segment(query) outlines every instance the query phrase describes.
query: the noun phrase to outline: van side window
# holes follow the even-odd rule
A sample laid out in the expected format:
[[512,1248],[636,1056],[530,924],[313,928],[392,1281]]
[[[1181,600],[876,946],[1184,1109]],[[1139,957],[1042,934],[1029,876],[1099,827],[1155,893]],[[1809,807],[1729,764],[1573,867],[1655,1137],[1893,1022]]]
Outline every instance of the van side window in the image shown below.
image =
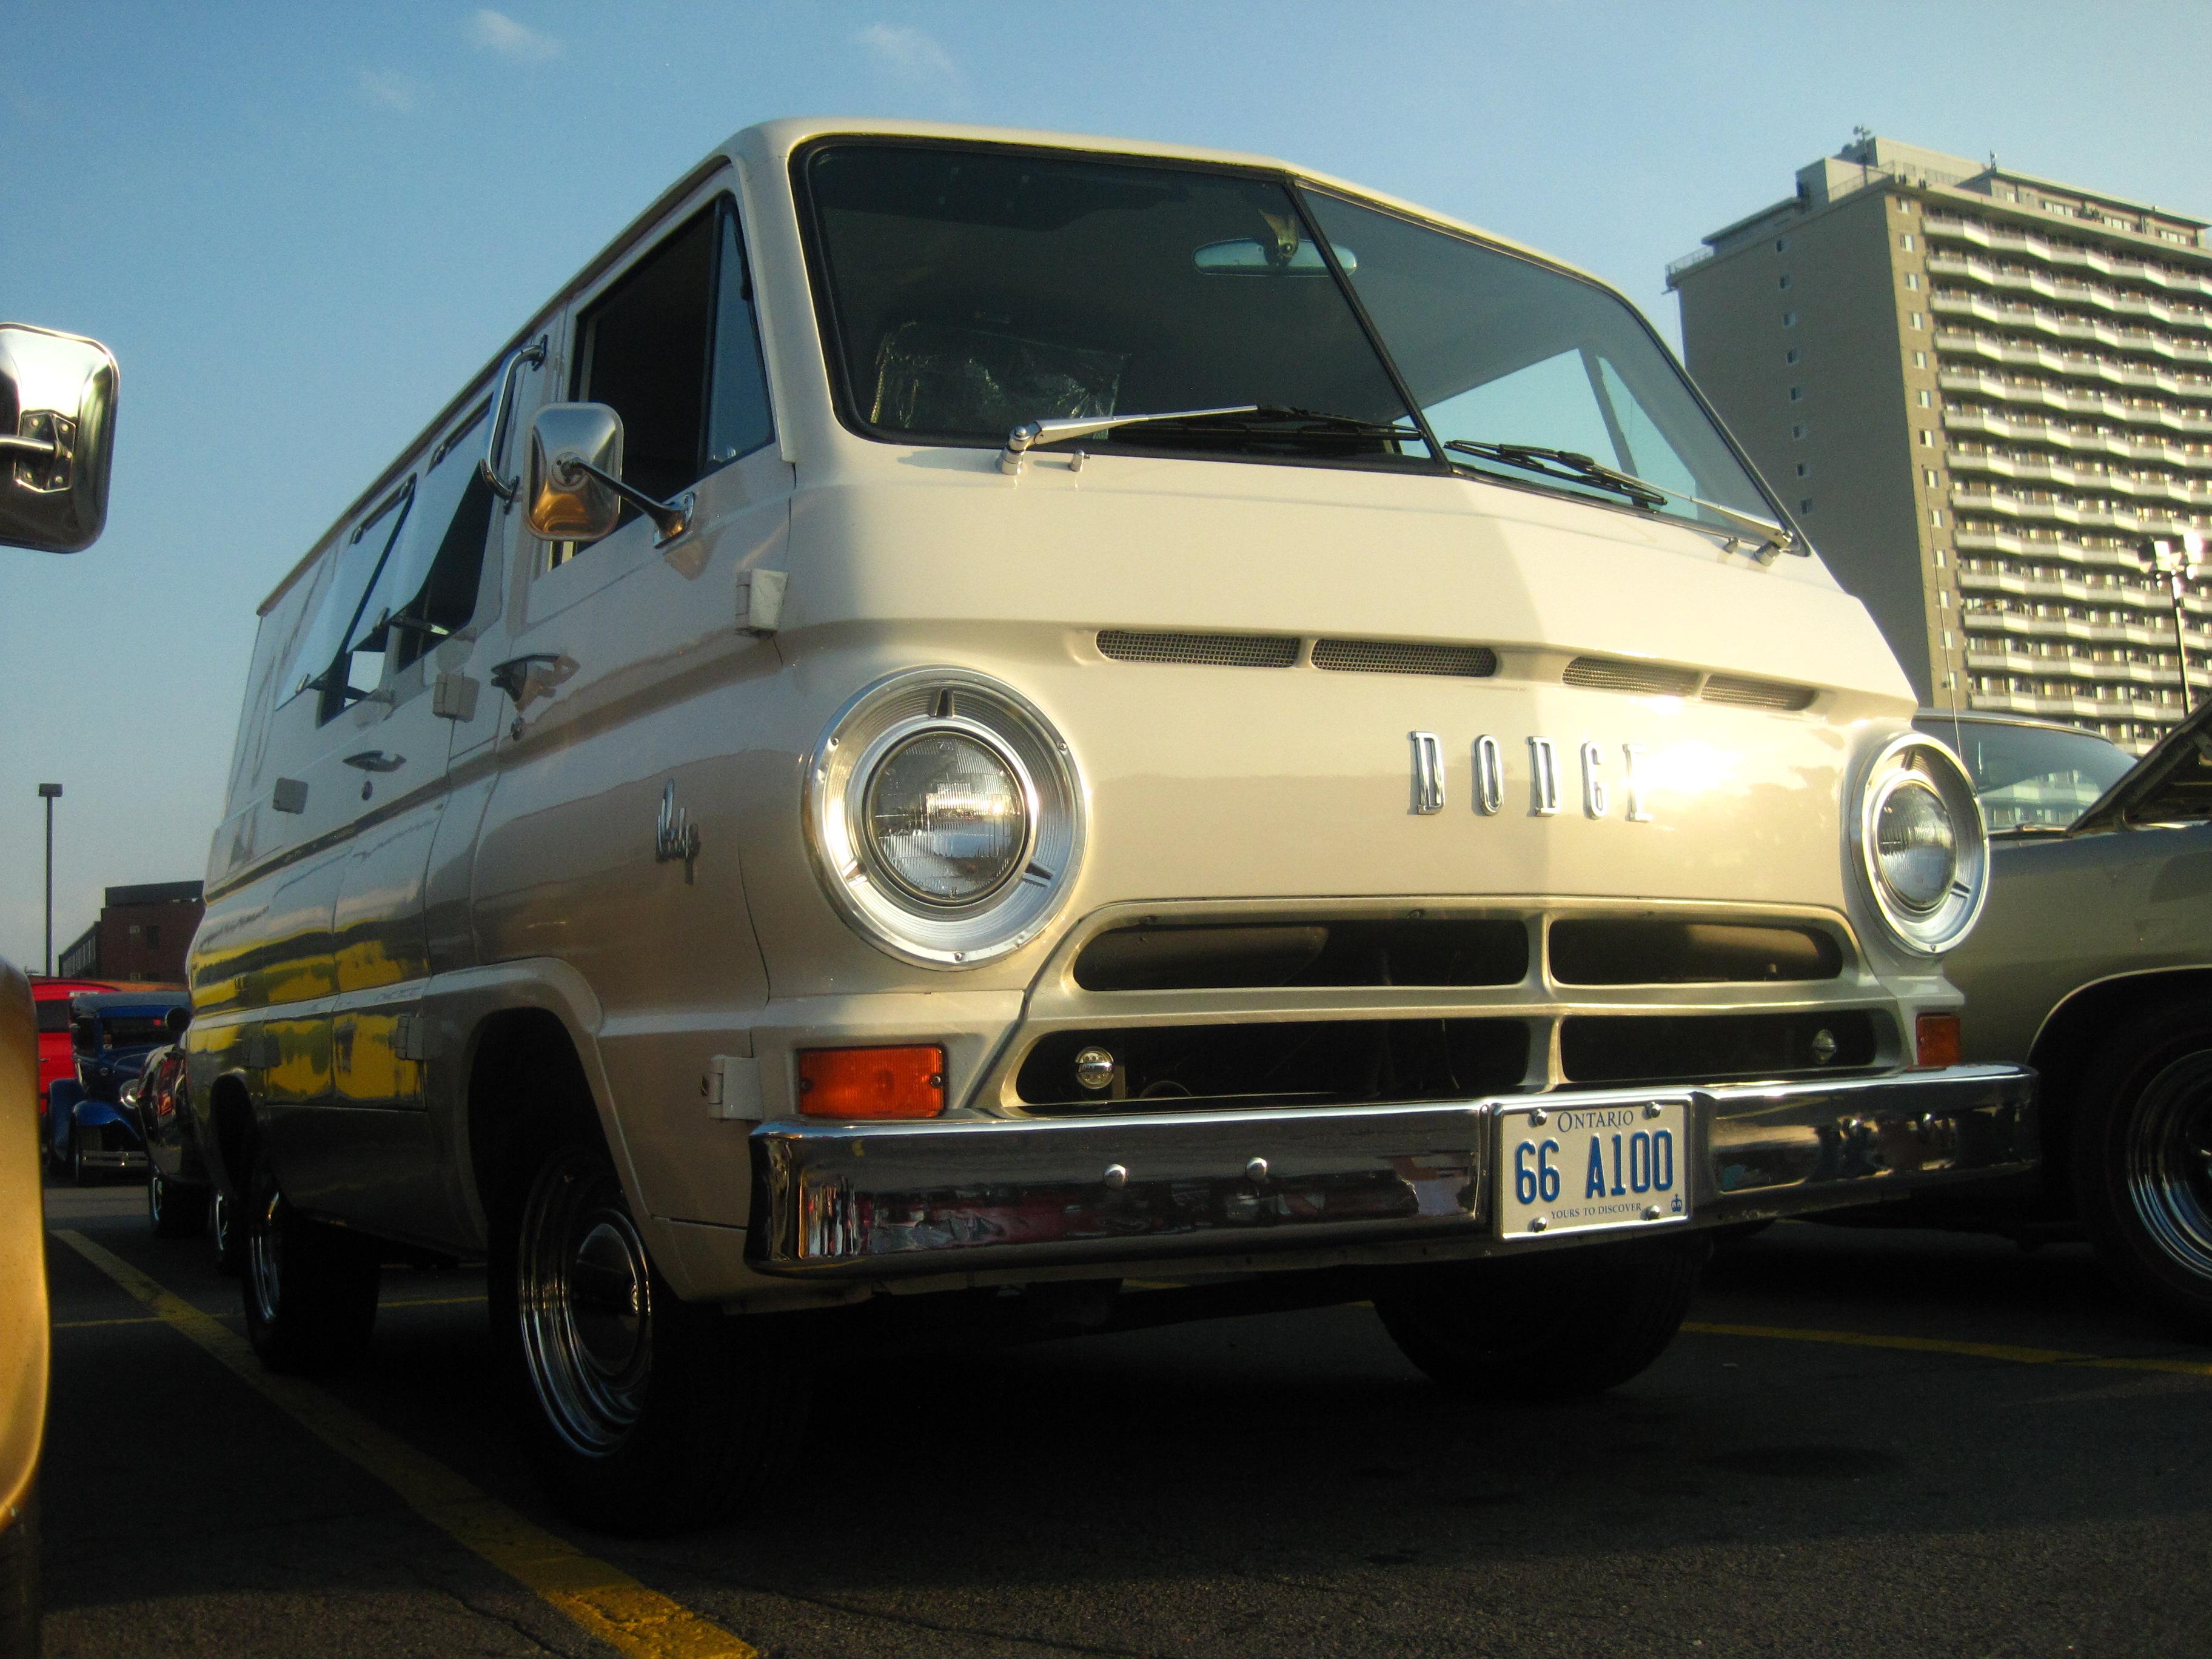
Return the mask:
[[374,677],[362,683],[367,669],[356,672],[349,645],[356,633],[362,608],[406,520],[416,483],[411,474],[399,488],[388,494],[328,556],[336,564],[295,659],[298,674],[285,695],[285,700],[311,688],[319,694],[318,724],[326,722],[375,687]]
[[472,619],[491,516],[492,495],[475,463],[482,441],[467,441],[483,428],[491,408],[489,398],[480,403],[441,440],[422,478],[406,524],[360,612],[353,652],[389,655],[394,669],[404,669]]
[[[715,223],[712,211],[696,216],[638,264],[583,318],[578,380],[580,400],[611,405],[623,420],[624,481],[661,500],[674,495],[696,481],[702,473]],[[624,507],[623,522],[635,516],[635,508]]]
[[717,295],[708,446],[709,465],[719,466],[761,448],[774,439],[774,424],[750,276],[735,205],[726,198],[721,204],[716,283]]
[[582,317],[575,396],[613,407],[624,422],[624,480],[661,500],[675,496],[709,471],[769,442],[773,430],[751,291],[733,204],[724,198],[684,224]]

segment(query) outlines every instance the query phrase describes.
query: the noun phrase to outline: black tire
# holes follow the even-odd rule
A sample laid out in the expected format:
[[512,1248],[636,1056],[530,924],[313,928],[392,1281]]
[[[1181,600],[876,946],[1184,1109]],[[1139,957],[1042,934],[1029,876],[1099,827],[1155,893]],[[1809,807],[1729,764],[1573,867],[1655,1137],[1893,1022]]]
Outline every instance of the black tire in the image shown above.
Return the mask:
[[1509,1258],[1408,1269],[1378,1285],[1374,1303],[1384,1325],[1406,1356],[1437,1382],[1468,1397],[1496,1401],[1548,1401],[1595,1394],[1626,1382],[1653,1364],[1669,1344],[1685,1316],[1711,1246],[1701,1235],[1675,1233]]
[[244,1269],[244,1231],[234,1224],[238,1207],[220,1187],[211,1192],[208,1209],[210,1235],[214,1249],[217,1270],[227,1276],[238,1276]]
[[243,1222],[243,1296],[247,1335],[264,1366],[279,1372],[311,1373],[339,1368],[358,1360],[368,1346],[377,1310],[380,1261],[374,1244],[345,1231],[301,1215],[285,1203],[266,1158],[253,1159]]
[[2068,1168],[2078,1214],[2110,1276],[2132,1295],[2202,1335],[2212,1335],[2212,1014],[2174,1004],[2144,1011],[2110,1034],[2087,1068],[2075,1097]]
[[649,1257],[598,1131],[579,1125],[532,1156],[520,1157],[495,1206],[489,1272],[490,1316],[527,1457],[560,1510],[583,1526],[632,1535],[664,1535],[706,1524],[775,1486],[794,1447],[805,1413],[800,1348],[790,1318],[734,1316],[678,1300]]
[[38,1659],[41,1648],[40,1524],[38,1488],[34,1481],[15,1517],[0,1515],[0,1659]]
[[191,1237],[202,1231],[207,1223],[208,1195],[206,1188],[179,1185],[166,1179],[157,1166],[149,1170],[147,1185],[148,1217],[150,1231],[158,1238]]
[[78,1126],[72,1122],[68,1132],[65,1156],[65,1170],[70,1183],[79,1187],[89,1185],[94,1177],[94,1172],[84,1164]]

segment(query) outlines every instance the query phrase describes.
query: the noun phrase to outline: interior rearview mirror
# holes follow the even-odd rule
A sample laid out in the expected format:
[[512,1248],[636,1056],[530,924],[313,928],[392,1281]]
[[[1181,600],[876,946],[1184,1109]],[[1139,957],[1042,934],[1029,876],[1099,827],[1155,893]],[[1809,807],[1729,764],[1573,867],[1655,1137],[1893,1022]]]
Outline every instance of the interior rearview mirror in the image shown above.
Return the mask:
[[20,324],[0,324],[0,543],[66,554],[82,550],[100,537],[106,515],[118,373],[114,357],[96,341]]
[[547,541],[595,542],[611,534],[618,524],[623,501],[610,482],[622,477],[624,429],[619,415],[607,405],[586,402],[547,404],[538,410],[530,427],[524,485],[526,525],[532,535]]

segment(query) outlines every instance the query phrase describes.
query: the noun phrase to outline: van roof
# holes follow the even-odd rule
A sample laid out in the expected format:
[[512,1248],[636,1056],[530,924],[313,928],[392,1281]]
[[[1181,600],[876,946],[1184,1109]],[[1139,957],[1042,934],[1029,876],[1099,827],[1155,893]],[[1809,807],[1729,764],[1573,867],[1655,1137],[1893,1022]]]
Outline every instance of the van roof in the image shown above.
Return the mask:
[[1096,135],[903,119],[816,117],[777,118],[742,129],[676,180],[530,316],[365,489],[353,499],[260,603],[256,614],[266,616],[336,535],[391,485],[408,459],[461,413],[473,393],[567,299],[653,228],[666,210],[739,154],[761,154],[779,168],[802,146],[817,138],[837,136],[913,137],[1054,149],[1133,158],[1179,160],[1285,174],[1376,203],[1401,214],[1480,239],[1589,281],[1632,305],[1626,295],[1601,277],[1524,243],[1384,192],[1267,155]]

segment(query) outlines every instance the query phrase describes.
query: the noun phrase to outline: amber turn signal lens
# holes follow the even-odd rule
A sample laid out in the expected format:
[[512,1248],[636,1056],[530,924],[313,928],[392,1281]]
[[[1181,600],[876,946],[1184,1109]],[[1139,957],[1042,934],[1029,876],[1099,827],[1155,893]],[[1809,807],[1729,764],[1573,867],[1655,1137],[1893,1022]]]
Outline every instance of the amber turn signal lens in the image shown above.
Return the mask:
[[1918,1016],[1917,1025],[1917,1066],[1923,1068],[1945,1067],[1960,1064],[1961,1052],[1961,1024],[1960,1016],[1954,1013],[1923,1013]]
[[804,1116],[848,1120],[931,1118],[945,1110],[945,1053],[939,1046],[803,1050],[799,1058],[800,1114]]

